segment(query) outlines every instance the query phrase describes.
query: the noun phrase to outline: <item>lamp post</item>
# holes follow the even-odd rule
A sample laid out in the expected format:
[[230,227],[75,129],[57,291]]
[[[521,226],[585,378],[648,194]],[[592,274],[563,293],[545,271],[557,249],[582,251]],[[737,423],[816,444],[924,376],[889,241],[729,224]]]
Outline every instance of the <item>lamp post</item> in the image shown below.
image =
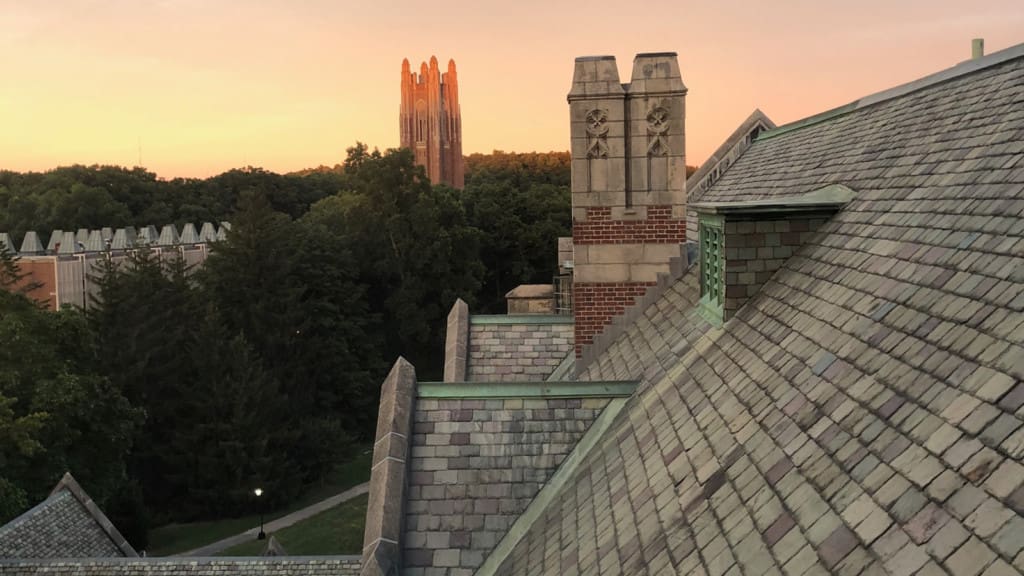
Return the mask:
[[257,488],[253,490],[255,495],[259,501],[260,517],[260,530],[257,536],[257,540],[262,540],[266,538],[266,535],[264,531],[264,515],[261,497],[263,493],[262,488]]

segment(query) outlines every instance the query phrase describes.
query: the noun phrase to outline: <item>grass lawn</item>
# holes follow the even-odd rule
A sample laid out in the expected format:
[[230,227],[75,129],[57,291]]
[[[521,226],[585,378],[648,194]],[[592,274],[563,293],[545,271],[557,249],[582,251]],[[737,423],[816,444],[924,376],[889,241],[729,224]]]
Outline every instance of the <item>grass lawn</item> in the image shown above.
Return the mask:
[[[242,532],[259,524],[259,514],[236,518],[169,525],[156,528],[149,532],[149,545],[146,552],[150,556],[167,556],[194,549]],[[275,519],[324,499],[369,480],[372,455],[372,444],[364,444],[357,447],[356,455],[352,460],[338,465],[319,485],[313,486],[301,497],[287,506],[275,511],[268,511],[265,517],[266,521]]]
[[[362,495],[286,528],[277,531],[273,535],[284,548],[286,553],[291,556],[306,555],[357,554],[361,552],[368,495]],[[255,556],[261,554],[265,548],[266,541],[253,540],[221,552],[218,556]]]

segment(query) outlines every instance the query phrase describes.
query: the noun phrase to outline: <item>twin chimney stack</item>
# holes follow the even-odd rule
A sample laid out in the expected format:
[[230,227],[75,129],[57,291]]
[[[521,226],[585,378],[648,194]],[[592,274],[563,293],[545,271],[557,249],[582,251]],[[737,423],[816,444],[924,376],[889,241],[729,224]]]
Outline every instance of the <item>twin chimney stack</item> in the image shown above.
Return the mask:
[[568,97],[571,118],[572,198],[574,260],[573,290],[576,356],[616,317],[658,282],[658,273],[669,273],[671,258],[685,258],[686,180],[684,116],[686,88],[682,81],[676,53],[648,53],[635,56],[630,83],[620,83],[614,56],[577,57],[572,87]]

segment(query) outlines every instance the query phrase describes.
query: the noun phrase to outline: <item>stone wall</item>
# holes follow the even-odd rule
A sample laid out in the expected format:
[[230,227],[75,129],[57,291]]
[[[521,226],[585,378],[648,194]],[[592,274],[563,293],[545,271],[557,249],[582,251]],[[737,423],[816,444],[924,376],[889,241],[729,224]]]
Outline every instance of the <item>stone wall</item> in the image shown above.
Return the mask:
[[403,574],[410,576],[471,576],[500,540],[610,400],[606,398],[570,399],[522,398],[510,399],[442,399],[420,398],[416,404],[412,442],[411,469],[405,520]]
[[751,221],[728,221],[724,224],[725,296],[723,307],[723,319],[728,320],[752,297],[793,254],[826,220],[826,215],[795,215],[782,218]]
[[0,559],[0,574],[7,576],[149,576],[218,576],[233,575],[278,576],[356,576],[360,574],[361,562],[358,556],[324,556],[320,557],[200,558],[133,558],[127,559],[111,558],[97,559],[21,560]]
[[573,348],[574,331],[572,317],[537,316],[533,324],[527,319],[511,317],[470,317],[468,362],[465,381],[540,381],[550,375]]

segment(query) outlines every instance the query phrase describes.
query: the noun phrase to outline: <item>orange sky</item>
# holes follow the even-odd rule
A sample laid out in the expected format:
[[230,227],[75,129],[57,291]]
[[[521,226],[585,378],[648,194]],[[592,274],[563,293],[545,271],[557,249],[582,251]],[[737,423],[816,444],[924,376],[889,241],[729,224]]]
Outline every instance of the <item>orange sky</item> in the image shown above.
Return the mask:
[[398,145],[399,71],[404,56],[416,65],[435,53],[442,63],[453,57],[458,64],[465,152],[568,150],[568,92],[574,56],[616,54],[622,78],[627,79],[635,52],[676,51],[689,92],[687,103],[688,164],[700,163],[757,106],[779,123],[792,121],[955,64],[970,56],[970,38],[984,36],[988,53],[1024,41],[1024,3],[1020,0],[863,0],[851,3],[828,0],[585,1],[397,0],[0,0],[0,169],[40,170],[71,163],[137,165],[140,140],[143,165],[164,177],[209,175],[247,164],[281,172],[342,161],[345,148],[359,140],[381,148]]

